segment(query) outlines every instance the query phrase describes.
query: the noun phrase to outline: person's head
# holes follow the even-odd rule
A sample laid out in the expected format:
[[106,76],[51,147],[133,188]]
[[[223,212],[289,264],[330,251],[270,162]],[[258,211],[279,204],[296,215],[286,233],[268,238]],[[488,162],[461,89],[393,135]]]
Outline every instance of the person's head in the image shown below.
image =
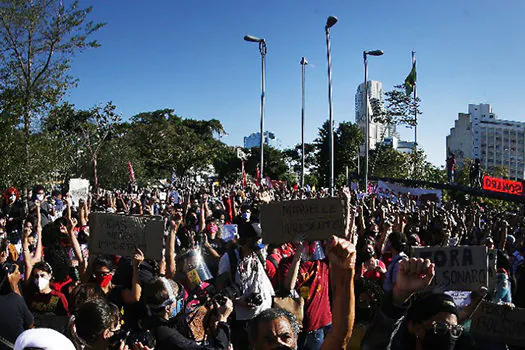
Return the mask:
[[45,196],[45,188],[41,185],[37,185],[36,187],[35,185],[33,192],[35,196],[35,200],[36,199],[42,202],[44,200]]
[[249,223],[244,223],[238,226],[239,240],[238,239],[239,245],[246,249],[251,250],[257,250],[257,246],[262,242],[262,232],[260,224],[256,223],[253,224]]
[[16,188],[12,187],[11,187],[5,192],[4,196],[7,203],[12,204],[17,200],[18,200],[20,196],[18,191]]
[[488,236],[490,237],[486,237],[483,241],[483,245],[484,245],[490,249],[494,249],[494,242],[492,238],[492,237]]
[[101,288],[97,284],[93,283],[84,283],[76,286],[73,290],[70,295],[69,302],[69,308],[72,313],[76,313],[79,307],[85,303],[97,299],[104,299],[105,297],[103,292]]
[[206,225],[206,232],[211,239],[215,239],[216,236],[219,229],[219,228],[215,220],[210,220]]
[[21,333],[17,338],[14,345],[14,350],[43,350],[41,349],[52,350],[56,349],[65,350],[75,350],[74,344],[64,335],[53,329],[47,328],[37,328],[33,329],[29,329]]
[[407,241],[406,237],[403,233],[399,232],[392,232],[388,237],[388,245],[389,245],[393,255],[397,255],[401,252],[405,252],[405,251],[407,247]]
[[142,291],[143,302],[145,303],[149,313],[160,318],[169,319],[174,317],[184,309],[184,300],[185,292],[184,288],[173,280],[160,277],[161,278],[156,278],[145,284]]
[[432,293],[423,296],[417,300],[413,301],[406,314],[406,322],[408,333],[415,338],[415,342],[425,350],[439,349],[444,350],[454,349],[456,341],[461,335],[463,331],[462,326],[458,324],[458,311],[452,297],[446,294],[440,293]]
[[117,306],[102,299],[95,299],[85,303],[79,307],[78,311],[74,317],[73,324],[74,329],[73,332],[81,343],[95,349],[107,349],[110,343],[111,338],[120,328],[120,324],[119,311]]
[[49,288],[50,282],[53,277],[53,271],[50,265],[46,262],[41,261],[35,264],[32,271],[32,280],[39,292],[47,292],[51,289]]
[[109,260],[103,257],[98,257],[93,261],[92,268],[93,277],[95,281],[101,288],[105,288],[110,284],[114,274],[114,267],[113,263]]
[[285,349],[297,349],[297,340],[299,332],[299,325],[294,315],[285,310],[277,308],[272,308],[261,312],[257,317],[250,321],[248,327],[249,337],[251,348],[255,350]]

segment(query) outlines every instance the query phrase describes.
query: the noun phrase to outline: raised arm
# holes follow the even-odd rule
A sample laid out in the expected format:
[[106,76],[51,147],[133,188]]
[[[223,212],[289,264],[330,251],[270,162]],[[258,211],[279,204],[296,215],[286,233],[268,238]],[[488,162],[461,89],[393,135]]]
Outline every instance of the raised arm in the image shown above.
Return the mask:
[[33,264],[42,260],[43,253],[42,236],[42,225],[40,209],[40,205],[41,205],[40,201],[36,201],[37,215],[36,229],[37,237],[37,245],[34,257],[33,258]]
[[180,214],[176,214],[176,216],[170,220],[170,225],[167,248],[166,253],[166,276],[169,278],[174,278],[176,270],[175,251],[176,234],[181,224],[182,220]]
[[123,301],[127,304],[133,304],[139,302],[141,297],[141,291],[142,291],[140,283],[139,266],[144,260],[144,254],[141,250],[137,248],[135,253],[133,256],[132,288],[131,290],[125,289],[122,293],[122,297]]
[[338,349],[346,349],[352,334],[355,316],[354,283],[354,277],[356,257],[356,252],[355,247],[350,241],[333,236],[328,246],[327,253],[330,263],[330,274],[333,302],[332,308],[333,312],[333,327],[330,333],[326,337],[321,349],[325,350]]

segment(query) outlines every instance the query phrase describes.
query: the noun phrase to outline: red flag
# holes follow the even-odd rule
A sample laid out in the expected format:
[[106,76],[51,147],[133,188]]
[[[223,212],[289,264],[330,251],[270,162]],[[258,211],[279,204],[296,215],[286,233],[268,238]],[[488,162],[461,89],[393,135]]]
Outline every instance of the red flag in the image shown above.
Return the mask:
[[128,162],[128,171],[130,179],[130,182],[133,183],[135,182],[135,178],[134,169],[133,171],[132,163],[130,162]]
[[243,160],[242,162],[242,184],[244,188],[247,187],[247,175],[245,171],[244,162]]

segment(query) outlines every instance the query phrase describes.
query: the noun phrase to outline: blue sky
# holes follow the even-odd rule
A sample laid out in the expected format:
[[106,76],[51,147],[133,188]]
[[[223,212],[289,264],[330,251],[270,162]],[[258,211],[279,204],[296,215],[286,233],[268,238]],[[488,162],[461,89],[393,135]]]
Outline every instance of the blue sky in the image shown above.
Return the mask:
[[[94,5],[91,19],[108,23],[95,36],[103,46],[77,55],[73,62],[72,75],[80,79],[78,87],[70,91],[66,99],[83,109],[112,100],[126,119],[140,112],[172,107],[178,115],[200,119],[219,118],[229,135],[222,140],[232,145],[241,145],[244,136],[259,130],[260,76],[260,55],[256,44],[244,42],[243,35],[248,34],[266,38],[268,45],[267,64],[266,129],[273,131],[287,148],[300,141],[301,75],[300,58],[306,56],[310,64],[307,69],[306,141],[316,138],[318,128],[328,117],[326,54],[324,27],[327,15],[336,15],[340,20],[332,29],[334,121],[354,121],[354,97],[356,89],[363,79],[362,50],[383,49],[385,56],[369,58],[369,78],[383,82],[386,89],[403,82],[411,67],[410,52],[415,49],[418,62],[418,94],[421,98],[423,114],[419,126],[419,142],[435,165],[443,165],[445,157],[445,139],[459,112],[466,112],[468,103],[490,103],[499,118],[525,121],[525,111],[520,108],[524,89],[525,26],[522,21],[525,14],[525,0],[408,1],[404,0],[318,1],[275,0],[261,1],[161,0],[149,1],[127,0],[82,0],[81,5]],[[402,135],[411,140],[414,131],[401,128]]]

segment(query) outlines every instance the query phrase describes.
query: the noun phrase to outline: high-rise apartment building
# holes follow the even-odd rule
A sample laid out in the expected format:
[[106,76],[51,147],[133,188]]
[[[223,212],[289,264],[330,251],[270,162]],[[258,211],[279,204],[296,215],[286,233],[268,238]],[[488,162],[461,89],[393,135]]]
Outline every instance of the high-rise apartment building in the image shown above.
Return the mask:
[[474,159],[479,158],[484,169],[490,173],[496,167],[502,167],[507,168],[510,179],[525,179],[525,123],[498,119],[489,104],[468,105],[468,114],[460,113],[450,134],[447,138],[447,156],[451,153],[455,153],[459,166],[466,159]]
[[[367,91],[369,104],[368,106],[369,110],[368,114],[371,119],[369,126],[369,144],[371,150],[375,149],[377,143],[393,137],[395,133],[395,126],[378,123],[374,122],[372,118],[372,112],[371,103],[372,99],[376,99],[382,107],[384,104],[384,93],[382,83],[378,81],[368,81],[368,87]],[[366,120],[365,115],[367,106],[365,96],[365,84],[361,83],[358,87],[355,97],[355,120],[358,126],[363,133],[363,135],[366,135]]]

